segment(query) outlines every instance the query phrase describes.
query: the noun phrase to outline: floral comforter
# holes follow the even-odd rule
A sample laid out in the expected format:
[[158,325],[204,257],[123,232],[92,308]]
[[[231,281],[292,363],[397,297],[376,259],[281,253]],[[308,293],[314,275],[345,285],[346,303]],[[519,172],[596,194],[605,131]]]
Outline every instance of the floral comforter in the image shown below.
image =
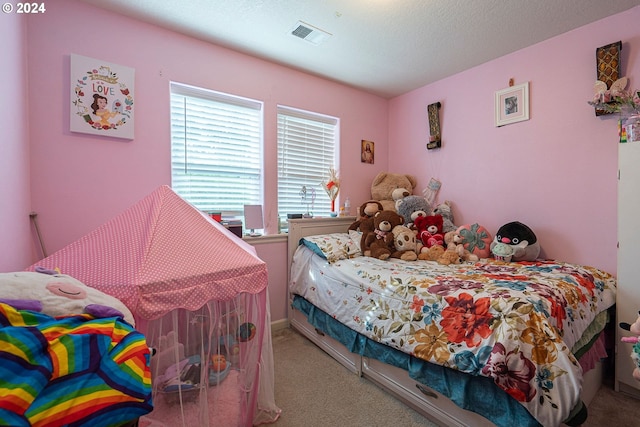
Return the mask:
[[471,374],[489,377],[501,388],[523,405],[543,426],[556,426],[569,417],[571,409],[579,402],[583,371],[570,350],[597,315],[615,303],[616,282],[614,277],[595,268],[554,261],[507,263],[490,259],[460,265],[446,266],[428,261],[379,260],[371,257],[356,256],[334,257],[329,261],[314,255],[313,251],[301,245],[293,259],[290,289],[347,326],[372,339],[430,362]]

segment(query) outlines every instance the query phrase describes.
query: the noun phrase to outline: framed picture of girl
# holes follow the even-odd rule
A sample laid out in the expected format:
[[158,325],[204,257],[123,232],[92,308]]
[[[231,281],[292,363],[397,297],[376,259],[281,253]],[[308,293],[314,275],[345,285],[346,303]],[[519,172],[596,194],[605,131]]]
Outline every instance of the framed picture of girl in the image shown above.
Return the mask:
[[70,131],[75,132],[133,140],[134,136],[134,69],[79,55],[71,54],[70,59],[71,80],[70,111]]

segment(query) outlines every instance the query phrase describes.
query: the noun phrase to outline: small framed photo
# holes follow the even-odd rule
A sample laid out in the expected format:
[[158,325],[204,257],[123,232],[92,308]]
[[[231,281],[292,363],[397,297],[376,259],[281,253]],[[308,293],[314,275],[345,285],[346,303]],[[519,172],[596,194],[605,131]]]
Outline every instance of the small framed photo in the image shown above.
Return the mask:
[[375,142],[366,140],[361,140],[361,163],[375,164],[374,163]]
[[498,127],[517,122],[529,120],[529,82],[513,86],[500,90],[495,93],[495,125]]

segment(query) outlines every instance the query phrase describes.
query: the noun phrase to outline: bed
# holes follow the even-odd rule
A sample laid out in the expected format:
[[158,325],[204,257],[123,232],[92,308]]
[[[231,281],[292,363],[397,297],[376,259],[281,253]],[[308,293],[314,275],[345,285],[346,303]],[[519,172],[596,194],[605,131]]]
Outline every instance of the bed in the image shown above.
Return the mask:
[[314,342],[350,370],[371,380],[438,424],[449,426],[537,426],[580,425],[586,417],[586,406],[597,390],[602,378],[600,359],[606,356],[603,334],[615,301],[616,280],[612,276],[595,268],[554,261],[512,263],[490,260],[447,266],[428,261],[379,260],[359,254],[358,238],[346,232],[353,218],[290,220],[288,246],[290,261],[289,294],[291,306],[289,314],[290,325]]

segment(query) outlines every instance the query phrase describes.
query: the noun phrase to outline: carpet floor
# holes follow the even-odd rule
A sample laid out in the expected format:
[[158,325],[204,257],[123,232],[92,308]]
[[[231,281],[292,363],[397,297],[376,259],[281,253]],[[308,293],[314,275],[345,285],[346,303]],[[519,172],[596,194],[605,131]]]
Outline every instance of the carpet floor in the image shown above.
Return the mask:
[[[275,402],[282,411],[279,420],[269,426],[278,427],[320,427],[331,426],[360,427],[386,427],[391,426],[414,427],[433,427],[437,426],[368,380],[351,373],[314,344],[296,332],[287,328],[273,333],[273,344],[275,379]],[[621,393],[614,392],[611,381],[606,380],[589,407],[589,420],[581,427],[599,427],[604,426],[627,427],[640,426],[640,401]]]

